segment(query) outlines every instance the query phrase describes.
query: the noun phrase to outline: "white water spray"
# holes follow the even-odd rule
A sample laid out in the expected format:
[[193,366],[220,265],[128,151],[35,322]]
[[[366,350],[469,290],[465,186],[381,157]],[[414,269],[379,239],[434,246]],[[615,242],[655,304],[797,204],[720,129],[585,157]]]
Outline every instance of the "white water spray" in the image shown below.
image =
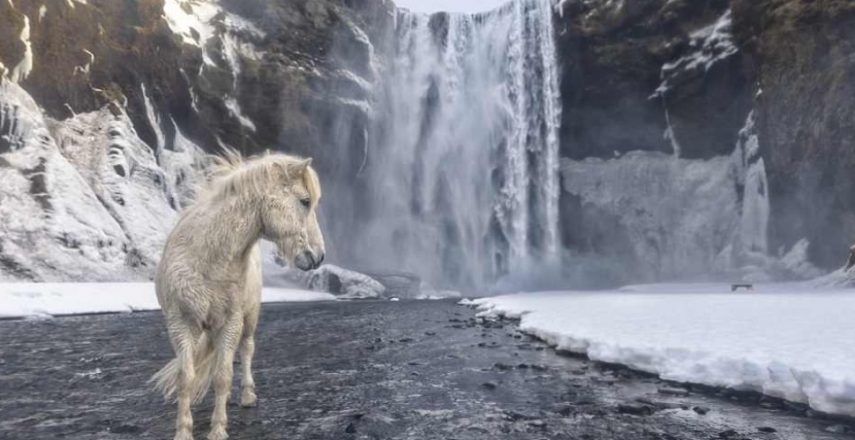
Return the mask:
[[370,162],[366,167],[366,203],[356,209],[362,214],[364,236],[352,241],[351,259],[366,260],[358,249],[371,249],[372,265],[414,271],[435,283],[474,287],[487,285],[503,274],[517,272],[552,259],[558,253],[558,132],[561,114],[551,4],[550,0],[520,0],[486,14],[416,14],[401,10],[397,18],[395,51],[385,76],[379,79],[381,89],[376,107],[377,125]]

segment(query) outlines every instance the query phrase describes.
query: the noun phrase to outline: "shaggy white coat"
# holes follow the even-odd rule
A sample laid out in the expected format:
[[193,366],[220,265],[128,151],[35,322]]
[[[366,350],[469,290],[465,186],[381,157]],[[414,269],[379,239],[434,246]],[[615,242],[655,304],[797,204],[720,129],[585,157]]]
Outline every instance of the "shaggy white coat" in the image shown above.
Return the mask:
[[176,357],[151,378],[156,387],[168,397],[177,395],[178,409],[175,440],[191,440],[193,424],[190,405],[201,399],[212,383],[215,391],[215,403],[208,440],[227,439],[226,405],[231,387],[234,356],[238,345],[242,344],[241,406],[254,406],[257,401],[251,367],[254,350],[254,335],[258,321],[262,280],[259,240],[263,238],[274,242],[288,263],[305,269],[316,268],[324,258],[324,241],[317,221],[316,208],[322,193],[317,175],[310,165],[311,160],[280,154],[270,154],[246,160],[231,150],[221,158],[216,158],[211,178],[194,203],[184,211],[167,240],[155,279],[157,297],[164,314],[169,335]]

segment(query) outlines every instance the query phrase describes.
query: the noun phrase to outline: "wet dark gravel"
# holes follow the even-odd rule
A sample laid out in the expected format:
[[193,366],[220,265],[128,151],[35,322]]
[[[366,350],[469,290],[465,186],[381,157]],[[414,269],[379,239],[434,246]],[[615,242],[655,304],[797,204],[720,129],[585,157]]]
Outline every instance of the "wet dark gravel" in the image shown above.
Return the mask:
[[[476,322],[473,311],[444,300],[413,302],[350,302],[265,305],[257,340],[256,373],[260,406],[243,410],[233,402],[229,408],[229,432],[232,439],[796,439],[853,439],[851,424],[814,416],[803,407],[749,395],[704,388],[691,388],[613,366],[557,353],[516,330],[511,322]],[[171,439],[175,409],[147,388],[145,381],[172,356],[159,312],[72,317],[40,321],[2,321],[0,329],[0,439]],[[211,396],[195,409],[196,438],[205,438],[211,407]]]

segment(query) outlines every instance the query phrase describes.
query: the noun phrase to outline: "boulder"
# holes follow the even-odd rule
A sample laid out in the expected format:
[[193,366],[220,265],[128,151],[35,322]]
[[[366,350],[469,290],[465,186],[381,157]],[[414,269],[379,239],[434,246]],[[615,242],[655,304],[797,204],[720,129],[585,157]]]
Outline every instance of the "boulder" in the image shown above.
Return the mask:
[[385,297],[386,289],[381,283],[367,275],[332,265],[327,264],[309,273],[306,282],[307,287],[313,290],[331,293],[341,298],[348,299],[368,299]]

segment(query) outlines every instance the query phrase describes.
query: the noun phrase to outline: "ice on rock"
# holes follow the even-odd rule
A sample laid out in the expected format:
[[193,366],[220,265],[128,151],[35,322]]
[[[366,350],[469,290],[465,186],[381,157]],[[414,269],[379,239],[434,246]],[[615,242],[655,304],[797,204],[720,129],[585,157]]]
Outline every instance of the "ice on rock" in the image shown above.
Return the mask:
[[158,161],[172,186],[178,207],[184,207],[190,204],[195,197],[197,184],[205,179],[205,170],[208,166],[209,156],[197,145],[185,137],[181,130],[177,125],[174,120],[170,120],[175,133],[171,149],[164,149],[159,155]]
[[731,9],[729,9],[711,25],[693,32],[690,36],[690,52],[676,60],[663,65],[660,73],[661,83],[655,92],[653,96],[665,96],[675,83],[679,83],[682,75],[708,71],[715,64],[730,57],[738,52],[738,48],[734,42],[731,31],[732,25]]
[[336,266],[327,264],[311,272],[308,276],[306,284],[312,290],[330,293],[340,298],[355,299],[381,298],[387,289],[382,284],[367,275]]
[[766,171],[752,112],[747,117],[732,155],[704,159],[684,159],[655,152],[634,152],[608,160],[596,158],[577,160],[563,159],[561,171],[565,191],[581,199],[583,209],[595,208],[602,214],[618,219],[618,230],[612,234],[626,236],[634,255],[634,268],[649,280],[684,279],[692,277],[725,276],[731,279],[756,282],[774,279],[809,279],[817,276],[819,272],[807,259],[808,241],[797,242],[787,254],[770,256],[768,246],[768,226],[771,212]]
[[289,268],[279,255],[276,247],[273,243],[263,240],[260,245],[262,256],[263,278],[264,285],[278,288],[297,289],[309,289],[316,292],[323,292],[344,299],[359,299],[380,298],[387,292],[387,288],[379,281],[368,275],[329,264],[325,264],[317,269],[307,272]]
[[[163,9],[164,17],[171,30],[182,38],[185,44],[196,47],[201,53],[203,61],[198,74],[204,76],[206,69],[224,69],[230,73],[232,80],[231,90],[223,98],[224,105],[239,124],[249,131],[255,131],[256,127],[253,121],[243,113],[237,98],[238,80],[242,67],[243,59],[260,60],[264,54],[253,42],[264,37],[264,32],[248,20],[225,10],[218,2],[206,0],[165,0]],[[191,88],[191,96],[195,93]]]
[[99,111],[79,114],[56,125],[54,135],[64,155],[85,179],[105,208],[122,228],[127,237],[128,264],[133,267],[153,268],[158,260],[166,233],[171,227],[177,216],[177,205],[173,187],[164,172],[158,165],[154,152],[137,137],[131,122],[124,112],[115,117],[107,107]]
[[160,154],[164,148],[165,144],[165,137],[161,125],[161,121],[148,94],[144,83],[140,83],[147,120],[151,128],[155,135],[156,141],[156,150],[157,154]]
[[744,250],[764,253],[768,252],[767,231],[770,213],[770,202],[768,192],[768,184],[764,161],[760,154],[759,140],[755,128],[754,112],[752,111],[747,118],[745,126],[740,130],[738,145],[734,152],[734,161],[737,171],[737,180],[743,183],[743,198],[740,231],[741,244]]
[[27,78],[32,70],[33,66],[33,54],[30,39],[30,31],[29,18],[24,15],[24,26],[20,35],[20,40],[25,46],[25,51],[23,57],[16,66],[13,67],[10,74],[10,79],[14,82],[20,82]]
[[37,105],[25,91],[10,81],[0,81],[0,195],[0,273],[0,279],[69,280],[108,280],[133,278],[125,264],[127,239],[120,225],[100,202],[88,183],[72,164],[62,155]]
[[185,44],[203,47],[215,32],[215,28],[211,23],[212,19],[222,10],[212,2],[189,0],[165,0],[164,5],[164,18],[173,32],[181,36]]
[[594,158],[579,161],[563,159],[561,169],[565,191],[581,198],[582,203],[595,207],[617,218],[628,236],[639,264],[644,265],[643,273],[654,274],[661,279],[690,277],[709,273],[717,254],[730,242],[739,219],[738,212],[739,199],[734,187],[730,158],[724,156],[705,160],[678,159],[661,153],[651,152],[633,152],[617,158],[606,160]]
[[8,79],[0,82],[0,215],[0,279],[51,281],[99,281],[147,279],[151,277],[163,242],[176,216],[179,203],[192,197],[192,188],[201,176],[204,157],[200,150],[176,130],[172,150],[164,150],[159,158],[137,135],[127,114],[115,105],[59,121],[44,118],[39,107],[23,89]]

